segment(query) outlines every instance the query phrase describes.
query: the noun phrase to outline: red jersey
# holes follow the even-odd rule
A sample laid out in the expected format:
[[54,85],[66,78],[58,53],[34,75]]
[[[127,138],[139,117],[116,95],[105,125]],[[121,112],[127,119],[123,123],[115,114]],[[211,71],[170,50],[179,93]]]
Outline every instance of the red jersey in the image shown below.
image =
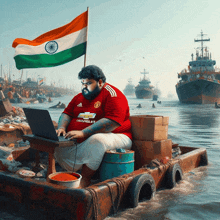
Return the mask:
[[105,82],[105,84],[96,98],[92,100],[85,99],[81,92],[74,97],[68,105],[64,110],[63,113],[69,115],[72,119],[68,126],[67,131],[76,130],[81,130],[89,126],[99,120],[103,118],[107,118],[117,122],[120,126],[111,133],[121,133],[127,135],[132,140],[131,127],[131,123],[128,116],[130,116],[128,102],[124,94],[120,90],[113,86]]

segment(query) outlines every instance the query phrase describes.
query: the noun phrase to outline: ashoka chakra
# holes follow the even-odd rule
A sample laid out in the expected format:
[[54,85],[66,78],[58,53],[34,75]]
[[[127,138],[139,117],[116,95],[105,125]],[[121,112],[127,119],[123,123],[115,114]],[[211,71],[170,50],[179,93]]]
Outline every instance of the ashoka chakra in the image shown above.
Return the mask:
[[54,54],[58,49],[58,43],[55,41],[51,41],[47,42],[47,44],[45,45],[45,49],[47,53],[52,54]]

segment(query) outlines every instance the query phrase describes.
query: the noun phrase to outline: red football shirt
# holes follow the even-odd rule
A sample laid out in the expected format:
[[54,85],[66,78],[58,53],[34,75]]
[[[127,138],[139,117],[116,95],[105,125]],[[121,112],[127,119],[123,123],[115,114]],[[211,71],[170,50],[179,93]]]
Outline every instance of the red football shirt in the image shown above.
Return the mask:
[[68,105],[63,112],[73,118],[68,126],[67,131],[76,130],[81,130],[89,126],[99,120],[103,118],[107,118],[117,122],[120,126],[111,133],[121,133],[127,135],[132,140],[131,127],[131,123],[129,119],[130,114],[129,111],[129,107],[128,102],[124,94],[120,90],[113,86],[107,83],[106,82],[99,94],[95,99],[91,100],[87,99],[80,93],[74,97]]

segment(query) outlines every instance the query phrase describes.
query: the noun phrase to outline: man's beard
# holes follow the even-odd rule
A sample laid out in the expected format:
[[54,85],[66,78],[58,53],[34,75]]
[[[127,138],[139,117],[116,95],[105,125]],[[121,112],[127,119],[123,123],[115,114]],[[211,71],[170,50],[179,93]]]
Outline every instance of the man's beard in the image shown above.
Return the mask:
[[98,95],[100,92],[100,87],[99,89],[98,84],[95,89],[91,92],[86,88],[82,89],[82,94],[86,99],[91,100],[95,99]]

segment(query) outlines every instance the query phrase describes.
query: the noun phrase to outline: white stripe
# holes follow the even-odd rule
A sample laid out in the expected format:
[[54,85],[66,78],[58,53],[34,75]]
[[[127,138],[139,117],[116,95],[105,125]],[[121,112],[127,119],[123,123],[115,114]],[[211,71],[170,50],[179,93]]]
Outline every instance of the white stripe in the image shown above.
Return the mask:
[[107,84],[106,88],[107,86],[107,89],[110,93],[112,97],[116,96],[116,94],[115,94],[113,89],[109,86]]
[[116,92],[112,87],[108,85],[110,91],[111,90],[113,94],[113,96],[117,97],[117,93]]
[[113,97],[117,97],[116,91],[111,87],[108,85],[107,84],[105,88],[110,92],[112,98]]
[[[78,31],[65,36],[56,40],[55,40],[58,44],[58,50],[55,52],[58,53],[78,45],[82,43],[86,42],[86,37],[87,27],[84,28]],[[22,44],[18,45],[15,49],[15,55],[13,56],[20,55],[31,55],[44,54],[48,54],[45,49],[45,46],[47,42],[43,43],[43,44],[36,46]]]

